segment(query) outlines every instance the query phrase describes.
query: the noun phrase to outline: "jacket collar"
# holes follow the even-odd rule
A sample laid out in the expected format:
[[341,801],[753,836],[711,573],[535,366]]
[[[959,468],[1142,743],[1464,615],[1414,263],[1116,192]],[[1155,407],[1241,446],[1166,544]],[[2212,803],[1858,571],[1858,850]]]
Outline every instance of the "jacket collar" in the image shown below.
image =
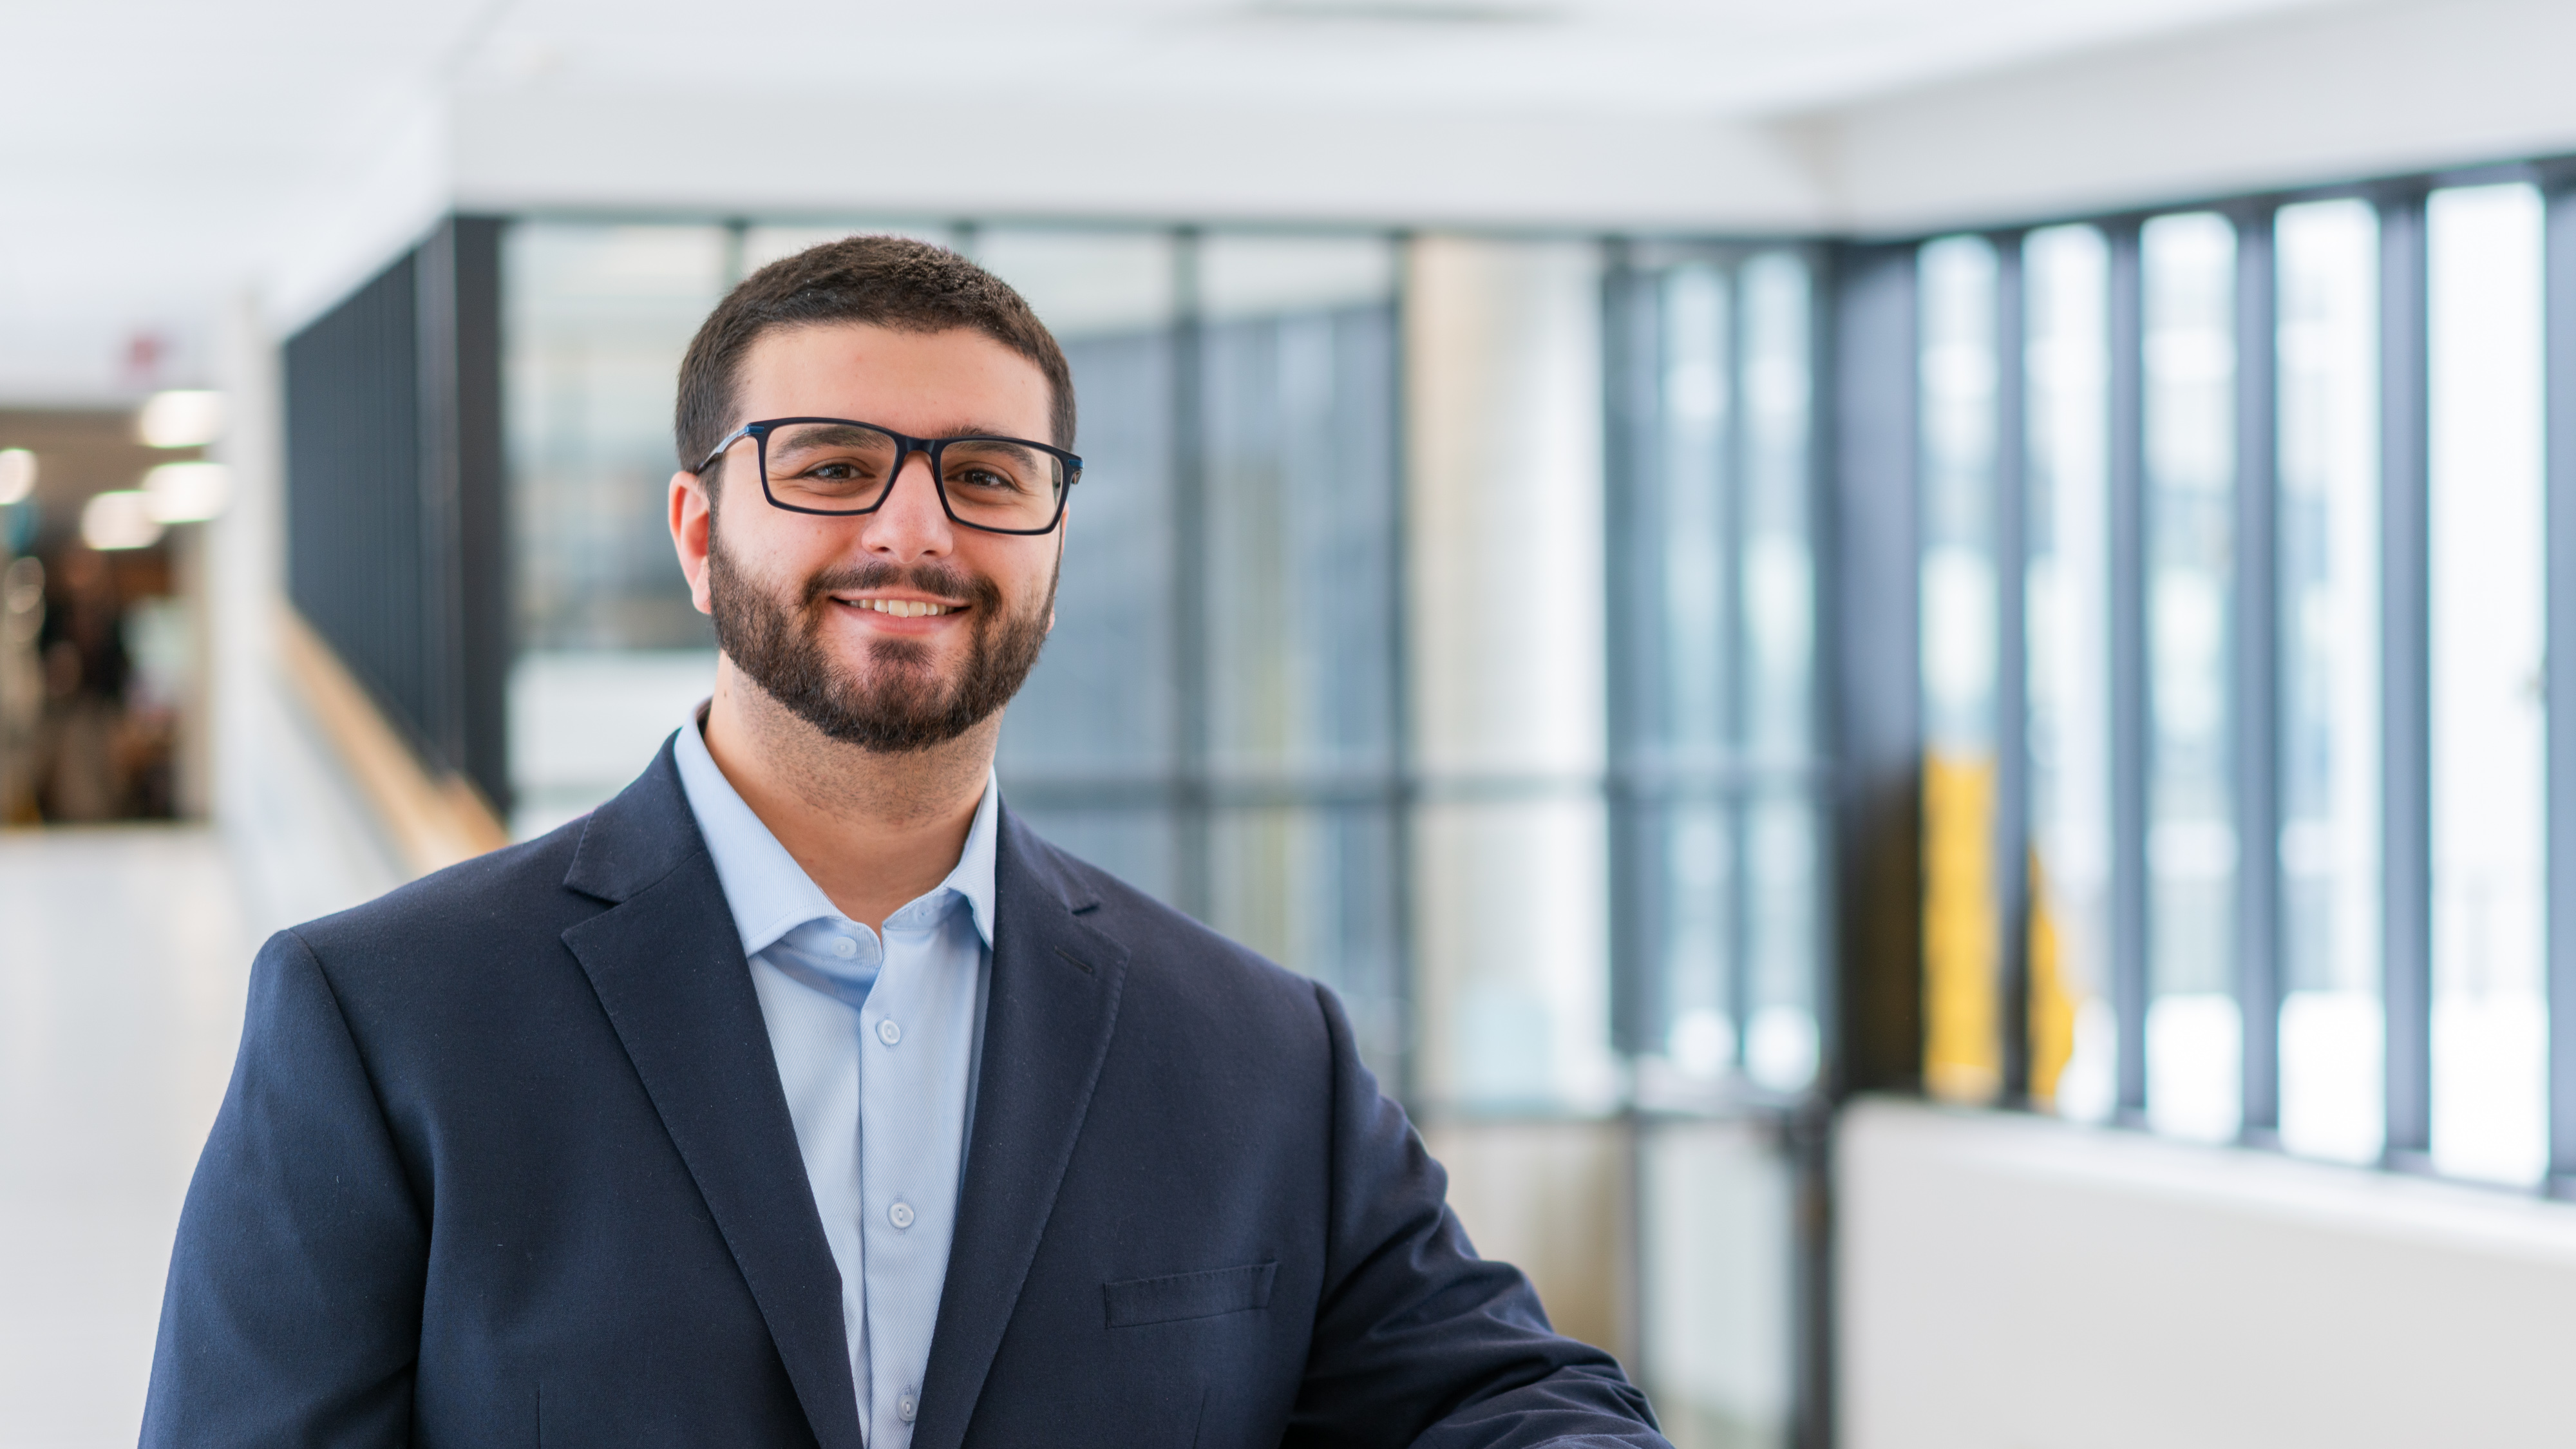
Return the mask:
[[1084,919],[1100,902],[1081,875],[1004,805],[996,861],[997,920],[975,1100],[956,1227],[912,1442],[914,1449],[958,1449],[1043,1235],[1114,1033],[1128,960],[1126,949]]
[[[650,768],[586,824],[564,883],[613,907],[565,933],[750,1287],[822,1449],[862,1449],[840,1309],[840,1283],[808,1184],[740,938],[666,743]],[[1129,953],[1086,920],[1100,901],[1079,870],[1003,805],[997,807],[990,974],[964,1182],[913,1442],[915,1449],[958,1449],[1045,1229],[1114,1032]]]
[[863,1449],[840,1305],[840,1281],[814,1202],[739,935],[679,782],[669,742],[651,767],[586,823],[564,883],[612,906],[564,933],[753,1295],[821,1449]]

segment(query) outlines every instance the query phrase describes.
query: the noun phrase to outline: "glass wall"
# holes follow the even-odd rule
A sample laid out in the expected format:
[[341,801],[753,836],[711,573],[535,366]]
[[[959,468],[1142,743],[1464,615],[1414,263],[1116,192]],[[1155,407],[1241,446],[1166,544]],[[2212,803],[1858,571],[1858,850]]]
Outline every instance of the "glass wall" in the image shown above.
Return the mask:
[[1926,1088],[1939,1098],[1963,1102],[1992,1101],[2003,1083],[1999,978],[2002,922],[1995,868],[1997,604],[1997,259],[1993,244],[1983,237],[1955,237],[1926,243],[1920,255],[1921,565],[1919,588],[1924,728]]
[[731,282],[729,236],[723,227],[528,223],[504,233],[504,398],[517,647],[509,692],[509,756],[514,789],[513,834],[527,839],[588,810],[640,771],[687,710],[712,687],[713,630],[691,605],[665,524],[666,487],[675,466],[671,425],[676,368],[692,334]]
[[[2557,218],[2529,174],[2502,167],[2454,184],[2417,183],[1916,244],[1920,681],[1924,693],[1925,1084],[1955,1097],[1983,1007],[1957,983],[1986,981],[1998,942],[2025,926],[2031,1102],[2186,1137],[2559,1190],[2576,1169],[2551,1163],[2550,941],[2545,693],[2550,536],[2576,537],[2546,505],[2550,261]],[[2026,922],[1992,922],[2009,898],[1978,838],[2007,842],[2028,831],[2032,890]],[[2019,632],[2022,676],[2002,677],[1987,642]],[[2027,737],[2013,754],[2006,715],[2018,687]],[[2018,344],[2023,366],[1998,389],[1993,362]],[[2018,518],[1998,483],[2024,482]]]
[[1618,1095],[1609,1030],[1604,674],[1602,270],[1596,246],[1439,237],[1413,244],[1406,312],[1408,479],[1407,707],[1423,795],[1416,842],[1423,1059],[1416,1085],[1426,1100],[1468,1110],[1600,1110]]
[[1611,280],[1617,373],[1633,390],[1616,395],[1611,596],[1618,652],[1611,681],[1614,826],[1622,889],[1613,935],[1626,986],[1625,1038],[1684,1089],[1731,1082],[1791,1093],[1811,1083],[1819,1062],[1813,974],[1821,896],[1813,727],[1813,578],[1809,367],[1813,291],[1803,255],[1777,251],[1743,255],[1630,255]]
[[1018,288],[1058,338],[1071,364],[1081,415],[1076,444],[1086,469],[1069,502],[1055,630],[1038,666],[1007,714],[998,768],[1012,804],[1056,842],[1165,900],[1181,899],[1182,646],[1175,555],[1180,440],[1176,434],[1181,298],[1174,237],[1162,231],[996,229],[973,235],[969,252]]
[[1200,241],[1197,260],[1205,498],[1200,566],[1209,584],[1204,620],[1206,768],[1211,798],[1208,917],[1218,928],[1290,966],[1333,983],[1350,1007],[1373,1060],[1400,1061],[1403,1024],[1398,640],[1395,634],[1401,516],[1397,452],[1396,253],[1384,238],[1289,238],[1214,234]]
[[2113,1110],[2117,1036],[2109,1005],[2110,925],[2109,605],[2107,247],[2098,228],[2069,225],[2033,232],[2022,243],[2026,291],[2027,477],[2025,586],[2031,869],[2030,975],[2031,1099],[2080,1120],[2103,1120]]
[[2279,1031],[2281,1137],[2291,1151],[2355,1162],[2377,1158],[2384,1135],[2384,1019],[2380,1006],[2380,590],[2377,216],[2366,202],[2348,198],[2284,207],[2277,218],[2280,748],[2283,998]]
[[2144,426],[2147,489],[2149,754],[2147,1106],[2158,1129],[2211,1140],[2230,1139],[2239,1127],[2241,1036],[2234,989],[2236,841],[2232,755],[2235,459],[2234,229],[2223,216],[2201,213],[2158,217],[2142,230]]
[[2435,192],[2429,204],[2433,981],[2432,1157],[2447,1172],[2511,1182],[2536,1181],[2546,1164],[2546,1005],[2542,986],[2545,769],[2541,727],[2544,516],[2542,502],[2542,212],[2536,188],[2518,184]]

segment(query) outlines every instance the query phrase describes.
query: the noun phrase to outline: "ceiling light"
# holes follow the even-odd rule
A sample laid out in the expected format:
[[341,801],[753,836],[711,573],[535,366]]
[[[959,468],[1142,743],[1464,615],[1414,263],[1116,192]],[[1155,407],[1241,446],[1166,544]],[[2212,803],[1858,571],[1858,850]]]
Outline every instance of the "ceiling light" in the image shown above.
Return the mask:
[[165,527],[152,516],[150,496],[138,489],[98,493],[87,502],[81,516],[81,537],[94,550],[109,551],[147,547],[161,540]]
[[201,390],[176,390],[157,393],[145,402],[138,416],[138,431],[143,442],[152,447],[167,448],[195,447],[213,442],[222,432],[224,418],[221,393]]
[[21,502],[32,494],[37,478],[37,457],[32,451],[22,448],[0,449],[0,507]]
[[150,517],[161,525],[205,521],[220,514],[229,498],[229,472],[225,464],[210,462],[182,462],[155,466],[144,475],[143,488],[150,505]]

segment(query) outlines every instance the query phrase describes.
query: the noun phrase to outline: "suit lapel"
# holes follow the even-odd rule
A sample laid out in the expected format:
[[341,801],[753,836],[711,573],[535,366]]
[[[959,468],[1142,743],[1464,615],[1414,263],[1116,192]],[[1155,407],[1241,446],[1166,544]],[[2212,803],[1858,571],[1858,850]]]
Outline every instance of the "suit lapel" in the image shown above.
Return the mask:
[[562,936],[581,964],[758,1305],[822,1449],[861,1449],[861,1434],[841,1312],[839,1277],[818,1217],[756,994],[725,897],[690,814],[668,744],[646,775],[594,815],[578,848],[566,885],[617,904]]
[[1122,947],[1078,918],[1095,902],[1006,807],[997,850],[995,939],[975,1108],[954,1237],[912,1442],[915,1449],[958,1449],[1051,1212],[1113,1033],[1128,959]]

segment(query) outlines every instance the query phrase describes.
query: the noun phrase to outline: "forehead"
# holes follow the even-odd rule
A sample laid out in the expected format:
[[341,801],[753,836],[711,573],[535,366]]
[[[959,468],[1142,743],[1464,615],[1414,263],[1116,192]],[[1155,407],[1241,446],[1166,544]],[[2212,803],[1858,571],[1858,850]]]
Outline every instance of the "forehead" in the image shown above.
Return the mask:
[[736,397],[741,421],[788,416],[844,416],[926,436],[965,429],[1007,431],[1016,436],[1045,438],[1050,408],[1047,381],[1037,365],[989,336],[967,328],[920,333],[865,323],[828,323],[774,329],[758,337],[745,354]]

